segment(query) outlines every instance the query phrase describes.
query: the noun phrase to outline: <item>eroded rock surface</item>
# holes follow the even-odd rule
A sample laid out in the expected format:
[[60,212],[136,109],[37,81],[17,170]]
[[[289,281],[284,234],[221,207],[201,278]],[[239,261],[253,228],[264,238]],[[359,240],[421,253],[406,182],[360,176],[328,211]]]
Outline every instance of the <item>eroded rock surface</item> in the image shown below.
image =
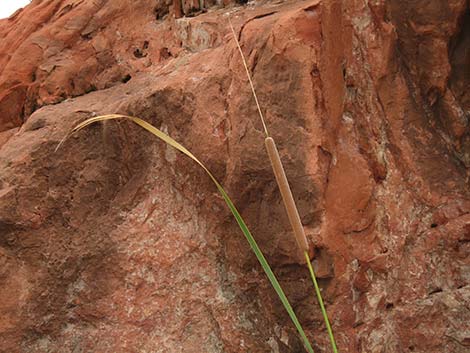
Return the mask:
[[387,352],[463,353],[470,349],[470,274],[469,113],[469,5],[467,1],[350,1],[328,0],[239,2],[233,1],[182,2],[178,20],[173,1],[35,0],[28,6],[0,23],[0,330],[0,352],[304,352],[294,328],[240,232],[207,176],[185,157],[126,122],[109,122],[93,126],[72,137],[56,153],[54,148],[71,127],[88,117],[108,113],[124,113],[141,117],[170,134],[202,159],[227,189],[270,261],[318,353],[330,351],[327,336],[306,270],[297,260],[295,246],[263,145],[263,132],[226,16],[230,14],[247,58],[271,134],[276,139],[308,236],[319,280],[341,352]]

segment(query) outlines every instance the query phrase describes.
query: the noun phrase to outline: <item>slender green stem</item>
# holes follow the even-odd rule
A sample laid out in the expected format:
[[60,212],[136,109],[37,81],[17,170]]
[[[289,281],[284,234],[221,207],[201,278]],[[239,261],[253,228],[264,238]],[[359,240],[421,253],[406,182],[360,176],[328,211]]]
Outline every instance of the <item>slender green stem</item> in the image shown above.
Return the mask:
[[334,353],[338,353],[337,347],[331,326],[328,317],[323,301],[320,289],[318,285],[312,264],[309,257],[308,252],[304,251],[305,257],[309,270],[315,289],[317,297],[322,313],[324,320],[328,333],[333,351]]

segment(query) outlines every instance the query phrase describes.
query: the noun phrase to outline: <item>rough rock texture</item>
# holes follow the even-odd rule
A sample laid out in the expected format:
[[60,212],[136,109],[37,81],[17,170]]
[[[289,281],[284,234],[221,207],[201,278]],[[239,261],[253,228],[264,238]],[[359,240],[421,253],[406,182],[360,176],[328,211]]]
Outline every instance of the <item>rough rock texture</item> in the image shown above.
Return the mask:
[[329,313],[341,352],[390,352],[462,353],[470,350],[470,194],[469,190],[470,140],[468,121],[470,114],[470,12],[467,0],[265,1],[251,3],[182,1],[182,18],[175,20],[173,2],[144,0],[32,0],[32,4],[0,23],[0,352],[304,352],[298,336],[240,232],[210,181],[192,162],[127,122],[98,124],[76,135],[54,154],[57,143],[73,125],[92,115],[117,112],[139,116],[168,132],[200,157],[226,186],[274,268],[318,353],[331,351],[306,269],[296,261],[296,250],[263,145],[263,134],[243,68],[228,26],[226,13],[230,13],[248,60],[268,124],[278,144],[308,236]]

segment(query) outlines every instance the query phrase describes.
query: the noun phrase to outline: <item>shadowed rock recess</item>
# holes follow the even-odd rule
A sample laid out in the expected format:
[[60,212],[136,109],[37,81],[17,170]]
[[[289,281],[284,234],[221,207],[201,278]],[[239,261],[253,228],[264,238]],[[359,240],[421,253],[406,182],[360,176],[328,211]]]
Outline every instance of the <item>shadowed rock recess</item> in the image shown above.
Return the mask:
[[321,288],[341,353],[464,353],[470,350],[470,132],[470,12],[468,0],[368,0],[245,1],[219,0],[36,0],[0,23],[0,353],[159,352],[249,352],[302,353],[305,348],[241,233],[209,178],[192,162],[128,121],[99,123],[75,135],[54,153],[56,145],[71,127],[91,116],[109,113],[131,114],[145,119],[183,143],[212,170],[234,200],[273,267],[317,352],[331,352],[328,339],[306,268],[296,260],[296,248],[264,147],[262,128],[237,49],[228,25],[228,13],[237,31],[272,135],[276,139],[311,247]]

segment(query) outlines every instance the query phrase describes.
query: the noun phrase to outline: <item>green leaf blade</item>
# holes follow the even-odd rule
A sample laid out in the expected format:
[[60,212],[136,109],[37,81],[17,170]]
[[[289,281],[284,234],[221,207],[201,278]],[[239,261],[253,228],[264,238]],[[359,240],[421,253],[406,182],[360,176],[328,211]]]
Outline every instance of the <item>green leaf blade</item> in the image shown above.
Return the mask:
[[147,122],[139,118],[125,115],[115,114],[111,114],[90,118],[75,126],[59,143],[56,150],[63,144],[70,135],[81,130],[86,127],[96,122],[117,119],[126,119],[131,121],[148,131],[166,143],[187,156],[197,163],[208,175],[214,183],[229,208],[237,223],[262,267],[288,314],[291,320],[299,333],[306,348],[309,353],[314,353],[313,349],[296,315],[281,286],[262,252],[243,219],[230,198],[222,186],[204,164],[182,145],[175,140]]

